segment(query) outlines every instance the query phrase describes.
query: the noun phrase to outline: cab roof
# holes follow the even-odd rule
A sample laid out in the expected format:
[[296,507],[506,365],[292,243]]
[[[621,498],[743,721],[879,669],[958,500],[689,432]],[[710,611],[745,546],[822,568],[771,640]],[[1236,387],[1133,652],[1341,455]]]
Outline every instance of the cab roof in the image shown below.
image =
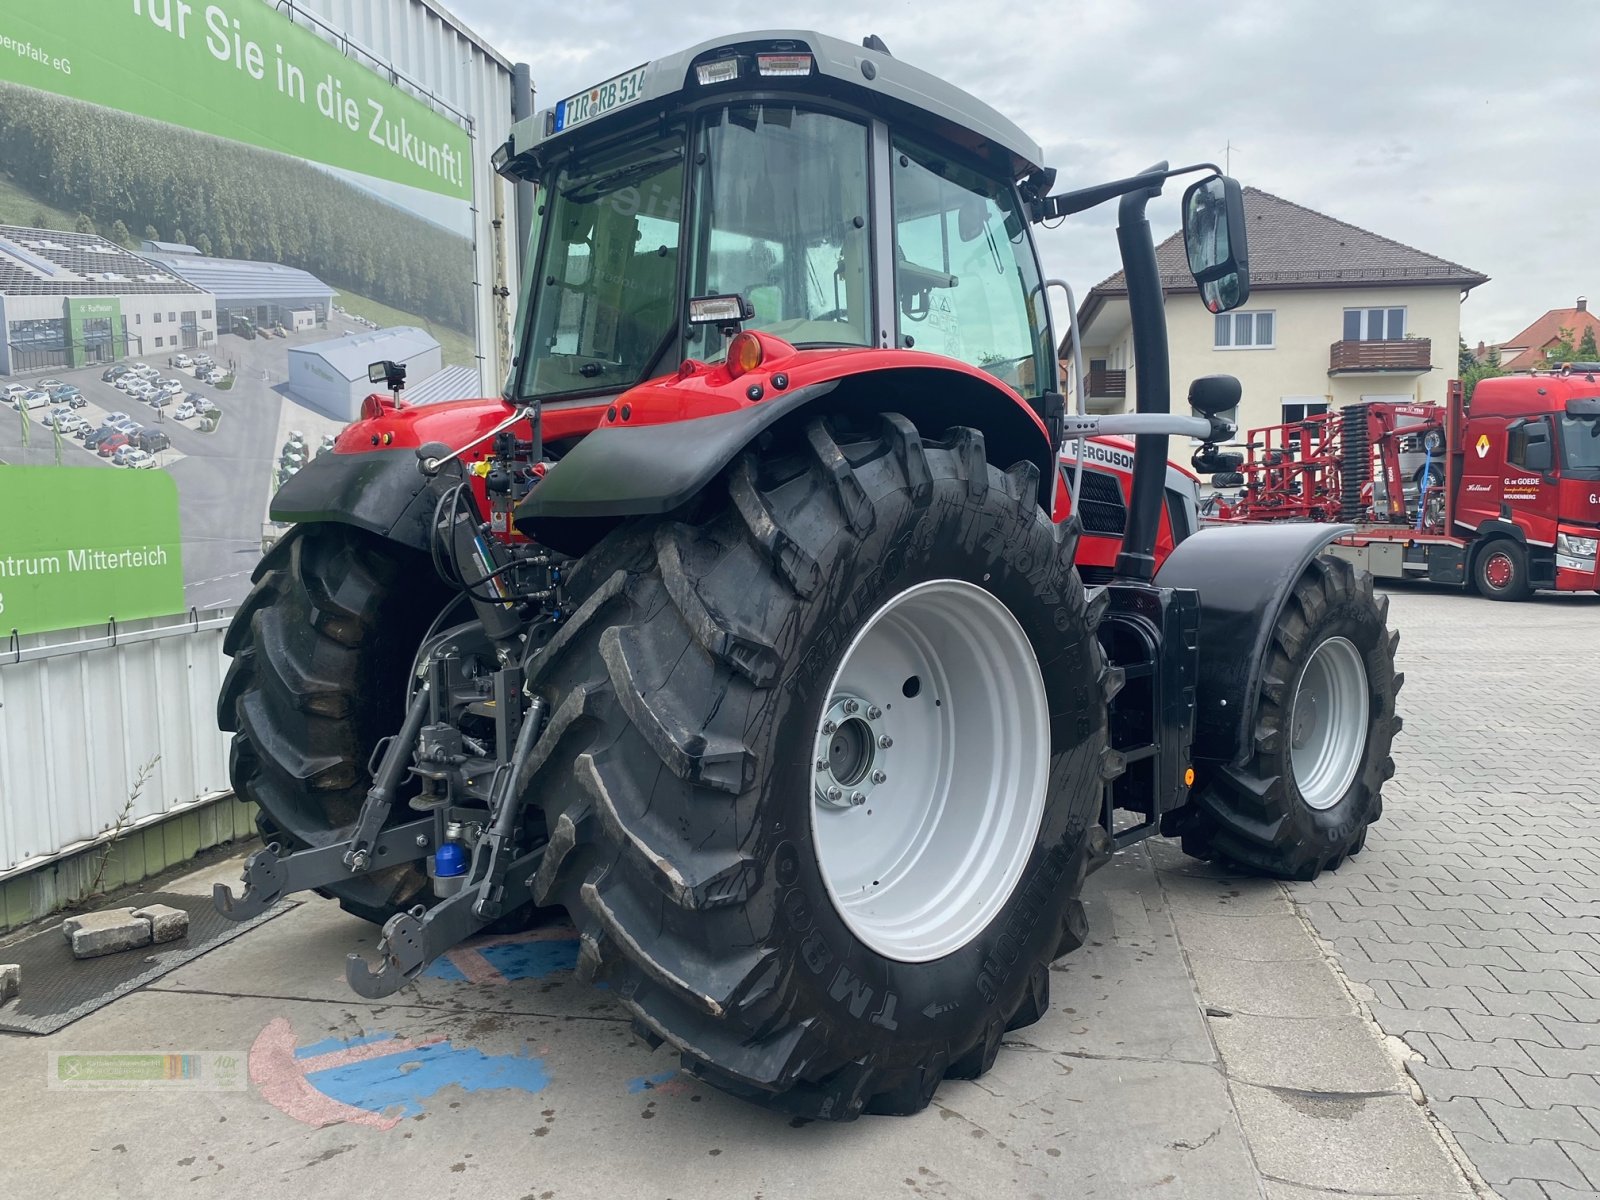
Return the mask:
[[1584,364],[1589,370],[1579,369],[1564,373],[1502,376],[1480,380],[1473,391],[1469,414],[1475,417],[1490,416],[1514,417],[1563,411],[1567,401],[1600,397],[1600,364]]
[[[935,75],[894,58],[876,37],[860,45],[811,30],[774,29],[747,32],[712,39],[645,64],[637,98],[581,125],[557,132],[555,105],[515,124],[502,153],[496,156],[502,170],[518,176],[532,173],[545,153],[599,132],[630,124],[674,101],[749,90],[753,84],[766,94],[780,89],[835,96],[892,120],[905,117],[993,160],[998,149],[1008,158],[1013,180],[1042,167],[1043,152],[1040,145],[994,108]],[[813,74],[802,78],[768,78],[751,75],[730,82],[700,85],[694,68],[698,63],[766,51],[812,54]]]

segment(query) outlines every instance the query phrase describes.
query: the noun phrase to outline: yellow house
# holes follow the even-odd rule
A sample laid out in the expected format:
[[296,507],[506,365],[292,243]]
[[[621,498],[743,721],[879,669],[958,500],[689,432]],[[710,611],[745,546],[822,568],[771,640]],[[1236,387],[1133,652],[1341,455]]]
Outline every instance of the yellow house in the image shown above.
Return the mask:
[[[1249,236],[1251,296],[1241,310],[1213,316],[1195,301],[1179,233],[1159,245],[1157,258],[1166,295],[1173,408],[1181,412],[1190,380],[1201,375],[1232,374],[1242,382],[1243,396],[1236,418],[1242,442],[1248,429],[1278,424],[1364,400],[1443,401],[1459,363],[1460,303],[1470,289],[1487,281],[1485,275],[1250,187],[1243,189]],[[1080,309],[1089,412],[1112,413],[1133,410],[1136,384],[1126,284],[1120,271],[1091,290]],[[1061,357],[1070,355],[1070,336]]]

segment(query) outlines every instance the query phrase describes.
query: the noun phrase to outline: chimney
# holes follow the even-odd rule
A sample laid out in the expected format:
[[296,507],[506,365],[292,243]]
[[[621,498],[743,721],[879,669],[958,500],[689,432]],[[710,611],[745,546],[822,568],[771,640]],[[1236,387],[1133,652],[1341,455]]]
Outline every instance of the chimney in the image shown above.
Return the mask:
[[1487,349],[1484,342],[1480,340],[1477,345],[1474,356],[1477,361],[1484,361],[1487,355]]
[[1578,312],[1587,312],[1587,300],[1586,296],[1579,295],[1576,301],[1576,308]]

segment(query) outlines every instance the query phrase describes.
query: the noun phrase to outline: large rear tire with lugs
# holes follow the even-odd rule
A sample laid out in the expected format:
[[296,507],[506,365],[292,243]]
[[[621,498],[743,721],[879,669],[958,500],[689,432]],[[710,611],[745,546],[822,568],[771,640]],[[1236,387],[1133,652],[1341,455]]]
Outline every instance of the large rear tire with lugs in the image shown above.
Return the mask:
[[[405,709],[407,677],[427,628],[451,597],[422,554],[351,526],[331,523],[299,525],[274,545],[255,570],[254,585],[226,633],[223,650],[233,658],[217,703],[219,727],[235,733],[230,752],[230,777],[235,794],[256,804],[260,836],[289,850],[324,845],[349,835],[371,781],[369,767],[375,746],[398,729]],[[420,862],[354,876],[324,889],[348,911],[374,923],[433,897]],[[402,802],[395,819],[411,816]]]
[[552,705],[532,786],[552,832],[533,890],[536,904],[563,903],[581,932],[580,970],[611,986],[649,1042],[672,1044],[686,1069],[722,1089],[804,1117],[838,1119],[922,1110],[944,1077],[973,1078],[992,1065],[1004,1033],[1046,1012],[1050,962],[1084,938],[1080,890],[1105,767],[1107,669],[1093,629],[1097,615],[1071,562],[1076,537],[1039,510],[1037,469],[1025,462],[1004,473],[987,462],[981,434],[962,428],[925,442],[907,419],[891,414],[850,426],[817,420],[778,447],[745,456],[685,514],[623,526],[583,560],[569,579],[579,605],[534,666],[529,681]]
[[1381,788],[1394,772],[1390,745],[1403,724],[1394,707],[1404,677],[1394,669],[1399,634],[1387,628],[1388,597],[1375,594],[1371,575],[1329,554],[1311,560],[1276,619],[1264,666],[1250,756],[1242,765],[1201,768],[1181,826],[1183,850],[1199,858],[1222,858],[1259,873],[1291,880],[1312,880],[1362,849],[1369,827],[1382,813]]

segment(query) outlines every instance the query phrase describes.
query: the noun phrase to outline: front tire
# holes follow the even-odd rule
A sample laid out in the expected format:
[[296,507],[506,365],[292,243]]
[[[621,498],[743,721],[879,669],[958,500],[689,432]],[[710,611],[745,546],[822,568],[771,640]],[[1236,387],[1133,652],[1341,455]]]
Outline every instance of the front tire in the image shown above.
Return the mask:
[[1527,551],[1519,544],[1508,538],[1495,538],[1483,547],[1475,557],[1473,565],[1473,582],[1480,595],[1492,601],[1524,601],[1533,593],[1529,579]]
[[[648,1040],[673,1044],[687,1070],[728,1091],[801,1116],[830,1119],[921,1110],[944,1077],[974,1078],[992,1065],[1004,1031],[1035,1021],[1047,1010],[1050,960],[1081,943],[1085,926],[1079,894],[1101,791],[1108,675],[1072,555],[1076,539],[1039,510],[1037,469],[1025,463],[1003,473],[986,462],[982,436],[964,428],[927,443],[904,417],[886,415],[864,430],[815,420],[794,446],[743,458],[693,515],[625,526],[583,560],[571,579],[574,596],[587,596],[541,657],[531,680],[552,702],[537,790],[552,834],[533,899],[565,904],[582,934],[580,969],[611,984]],[[1000,670],[977,683],[983,660],[1021,676],[1010,730]],[[979,768],[965,773],[938,769],[963,753]],[[942,826],[929,815],[939,805],[968,822]]]
[[1183,850],[1199,858],[1222,858],[1259,873],[1291,880],[1311,880],[1362,849],[1369,825],[1382,814],[1381,787],[1395,772],[1390,747],[1402,725],[1394,704],[1404,677],[1394,669],[1398,634],[1387,629],[1388,597],[1375,594],[1371,575],[1327,554],[1309,563],[1276,621],[1264,667],[1250,758],[1241,766],[1210,767],[1197,781],[1182,829]]

